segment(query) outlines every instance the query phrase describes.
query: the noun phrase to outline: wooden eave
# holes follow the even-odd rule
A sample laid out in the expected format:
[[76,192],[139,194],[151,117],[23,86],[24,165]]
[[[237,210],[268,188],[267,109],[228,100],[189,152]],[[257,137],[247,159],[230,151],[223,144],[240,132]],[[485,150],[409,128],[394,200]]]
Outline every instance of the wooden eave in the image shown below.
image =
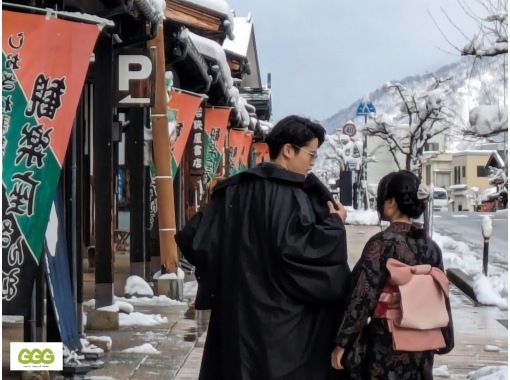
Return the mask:
[[193,4],[185,3],[178,0],[167,0],[165,13],[166,19],[172,21],[180,23],[190,27],[212,32],[218,32],[222,31],[224,17],[206,11],[198,7],[194,7]]

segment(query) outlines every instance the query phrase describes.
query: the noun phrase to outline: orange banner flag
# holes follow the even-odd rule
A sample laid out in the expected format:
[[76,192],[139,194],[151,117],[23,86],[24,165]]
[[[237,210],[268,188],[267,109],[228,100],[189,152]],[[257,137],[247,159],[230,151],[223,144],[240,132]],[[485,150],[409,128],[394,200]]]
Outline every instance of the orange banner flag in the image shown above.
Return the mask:
[[192,126],[197,110],[203,99],[200,95],[193,95],[188,93],[182,92],[177,89],[172,89],[170,93],[170,99],[168,103],[168,108],[173,112],[174,112],[177,123],[177,137],[174,146],[173,153],[173,157],[176,165],[179,166],[183,156],[184,151]]
[[270,160],[269,149],[268,145],[265,143],[258,142],[260,143],[255,143],[253,144],[253,148],[255,156],[255,163],[258,164],[265,162],[267,162]]
[[249,131],[229,130],[229,174],[232,175],[236,174],[248,168],[248,164],[253,134],[253,133]]
[[205,170],[209,178],[212,179],[217,173],[224,151],[228,121],[230,116],[231,110],[230,108],[214,108],[206,107],[205,112],[205,130],[206,134],[205,161]]

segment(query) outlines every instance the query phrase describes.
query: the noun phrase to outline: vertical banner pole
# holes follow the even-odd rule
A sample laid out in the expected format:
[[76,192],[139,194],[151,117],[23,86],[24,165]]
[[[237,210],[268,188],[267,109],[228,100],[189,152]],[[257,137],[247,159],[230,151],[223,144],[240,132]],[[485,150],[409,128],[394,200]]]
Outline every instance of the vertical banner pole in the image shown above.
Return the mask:
[[178,262],[177,247],[174,238],[176,230],[174,197],[173,180],[171,168],[171,156],[167,114],[166,110],[167,98],[165,80],[165,57],[163,24],[161,22],[158,26],[156,38],[148,42],[148,48],[156,48],[156,76],[155,103],[151,110],[152,114],[153,144],[156,173],[157,203],[159,227],[161,265],[162,273],[173,273],[177,272]]

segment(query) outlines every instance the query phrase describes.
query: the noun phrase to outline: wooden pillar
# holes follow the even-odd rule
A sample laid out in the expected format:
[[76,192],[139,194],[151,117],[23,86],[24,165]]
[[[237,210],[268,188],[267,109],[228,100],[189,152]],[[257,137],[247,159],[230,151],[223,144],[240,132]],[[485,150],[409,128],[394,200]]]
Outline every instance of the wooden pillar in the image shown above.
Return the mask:
[[145,214],[144,210],[145,190],[144,149],[144,108],[132,108],[129,112],[129,118],[130,122],[126,136],[126,163],[129,169],[130,175],[130,182],[129,182],[131,198],[130,203],[130,274],[139,276],[145,279],[145,258],[144,254],[145,246]]
[[162,272],[169,273],[176,273],[178,265],[177,247],[175,241],[175,235],[176,231],[174,201],[173,182],[171,167],[171,154],[169,140],[167,112],[167,98],[165,78],[165,54],[163,24],[158,25],[156,38],[148,42],[148,46],[157,48],[156,71],[155,103],[152,110],[153,147],[156,172],[157,201],[160,244],[160,252]]
[[94,71],[94,91],[93,160],[95,211],[95,235],[96,239],[95,250],[95,290],[96,308],[113,304],[113,272],[112,239],[113,174],[112,129],[113,57],[111,37],[101,33],[98,39],[95,50],[96,60],[93,67]]

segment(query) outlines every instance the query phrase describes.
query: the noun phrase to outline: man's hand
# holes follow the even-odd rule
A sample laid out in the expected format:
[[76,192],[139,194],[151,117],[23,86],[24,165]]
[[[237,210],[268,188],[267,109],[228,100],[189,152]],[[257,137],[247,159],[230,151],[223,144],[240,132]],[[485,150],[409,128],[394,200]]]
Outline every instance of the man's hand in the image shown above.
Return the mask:
[[344,368],[341,363],[342,358],[345,351],[345,349],[339,346],[336,346],[331,355],[331,363],[332,367],[338,370],[344,369]]
[[336,206],[332,201],[328,201],[328,206],[331,214],[337,214],[341,219],[344,223],[347,215],[347,212],[344,206],[339,202],[336,203]]

